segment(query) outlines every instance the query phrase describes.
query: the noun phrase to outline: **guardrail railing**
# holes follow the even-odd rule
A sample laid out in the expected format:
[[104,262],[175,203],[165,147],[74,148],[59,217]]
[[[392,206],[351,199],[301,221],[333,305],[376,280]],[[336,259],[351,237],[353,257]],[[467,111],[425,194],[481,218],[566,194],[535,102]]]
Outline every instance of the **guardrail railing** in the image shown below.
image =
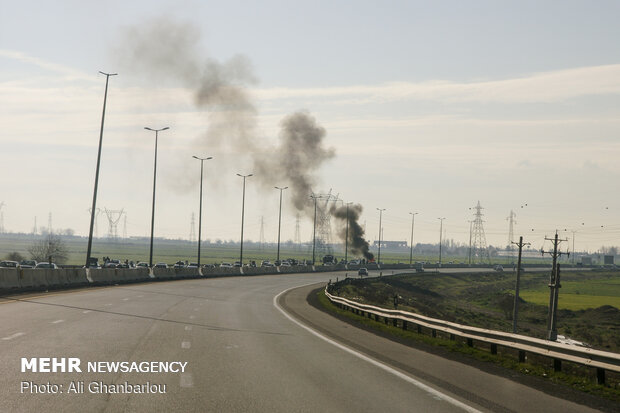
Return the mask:
[[429,317],[414,313],[400,310],[394,310],[356,302],[345,298],[333,295],[329,291],[330,283],[325,287],[325,294],[332,303],[345,310],[350,310],[360,315],[380,321],[380,317],[387,324],[391,321],[393,326],[398,326],[399,320],[401,328],[405,330],[417,328],[418,333],[422,333],[421,328],[425,327],[431,330],[431,335],[435,338],[437,330],[447,334],[453,339],[458,336],[467,339],[467,346],[473,346],[473,340],[488,343],[492,354],[497,354],[497,345],[517,350],[519,354],[519,362],[524,362],[526,358],[526,352],[552,358],[555,371],[561,371],[562,360],[596,368],[597,383],[605,384],[605,371],[620,373],[620,354],[555,342],[522,335],[463,325]]

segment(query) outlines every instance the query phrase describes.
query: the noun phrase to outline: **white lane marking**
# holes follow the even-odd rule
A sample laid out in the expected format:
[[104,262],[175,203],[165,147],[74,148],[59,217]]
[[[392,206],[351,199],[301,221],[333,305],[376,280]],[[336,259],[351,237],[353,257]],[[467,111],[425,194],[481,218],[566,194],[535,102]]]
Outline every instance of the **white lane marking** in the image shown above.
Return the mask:
[[273,306],[277,309],[287,318],[291,321],[317,337],[333,345],[350,354],[355,356],[400,378],[429,393],[434,398],[445,401],[468,412],[475,413],[480,413],[480,411],[429,386],[391,367],[366,355],[341,344],[327,337],[296,320],[282,309],[277,302],[280,296],[293,289],[303,287],[303,286],[289,288],[276,295],[273,299]]
[[22,332],[18,332],[6,337],[1,338],[3,339],[2,340],[8,341],[23,335],[26,334]]
[[123,298],[123,301],[127,301],[130,299],[128,298]]
[[193,387],[193,379],[191,373],[181,373],[180,378],[180,386],[183,387]]
[[197,317],[193,315],[190,315],[189,317],[190,319],[194,319]]
[[186,325],[185,328],[186,331],[191,331],[193,328],[194,327],[190,325]]
[[64,322],[66,320],[60,319],[58,320],[56,320],[50,323],[55,324],[56,324]]
[[112,306],[112,303],[108,303],[106,304],[104,305],[106,306]]
[[197,311],[200,309],[198,308],[194,308],[193,311]]
[[188,341],[183,341],[181,344],[181,348],[185,349],[189,349],[191,347],[191,343]]
[[143,298],[143,295],[139,295],[136,297],[140,298]]
[[92,311],[90,310],[86,310],[81,313],[85,314],[89,313]]

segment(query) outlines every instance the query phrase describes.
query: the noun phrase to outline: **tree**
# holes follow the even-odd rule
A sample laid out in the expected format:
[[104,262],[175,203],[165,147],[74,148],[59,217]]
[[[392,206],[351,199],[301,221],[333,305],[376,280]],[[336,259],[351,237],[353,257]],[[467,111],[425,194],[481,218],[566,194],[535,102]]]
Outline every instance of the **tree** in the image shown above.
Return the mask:
[[18,252],[12,252],[8,254],[5,259],[11,261],[15,261],[20,262],[25,258]]
[[60,264],[66,262],[68,255],[68,251],[65,243],[61,237],[52,233],[53,234],[47,234],[45,238],[33,242],[33,244],[29,247],[28,252],[30,253],[31,259],[41,262],[47,262],[51,255],[53,261]]

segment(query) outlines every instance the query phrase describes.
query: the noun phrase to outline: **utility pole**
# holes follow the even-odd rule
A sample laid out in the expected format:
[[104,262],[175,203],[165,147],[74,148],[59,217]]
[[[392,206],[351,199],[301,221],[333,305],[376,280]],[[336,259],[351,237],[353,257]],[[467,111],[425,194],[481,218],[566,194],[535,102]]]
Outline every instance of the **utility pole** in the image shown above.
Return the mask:
[[524,245],[530,245],[530,243],[523,243],[523,238],[524,237],[520,236],[519,243],[513,242],[512,243],[518,245],[518,258],[516,275],[516,279],[515,296],[513,310],[513,333],[517,334],[518,305],[519,303],[519,299],[520,277],[521,267],[522,249]]
[[349,225],[349,205],[353,203],[352,202],[348,202],[347,204],[346,202],[346,224],[345,245],[345,265],[349,264],[348,263],[348,253]]
[[412,215],[411,238],[410,247],[410,262],[409,264],[411,268],[412,264],[412,256],[413,251],[414,231],[414,223],[415,215],[419,214],[417,213],[419,212],[411,213],[413,212],[409,212],[410,215]]
[[472,246],[472,230],[473,222],[475,221],[471,220],[473,221],[469,221],[470,225],[469,240],[469,257],[468,261],[470,268],[471,266]]
[[545,251],[541,248],[541,255],[548,254],[552,255],[552,268],[549,285],[550,290],[549,309],[547,329],[548,331],[548,340],[553,341],[557,341],[557,327],[556,325],[557,315],[558,295],[560,286],[559,277],[559,266],[557,263],[557,258],[564,254],[570,254],[558,251],[559,242],[567,241],[567,239],[558,239],[557,230],[554,238],[549,238],[545,237],[545,240],[553,241],[553,251]]
[[316,238],[316,228],[317,208],[317,198],[314,192],[311,196],[314,202],[314,210],[313,231],[313,237],[312,258],[312,265],[316,264],[315,263]]
[[439,250],[439,262],[438,266],[441,267],[442,255],[442,244],[443,224],[443,220],[447,219],[445,217],[437,218],[439,221],[440,219],[440,231]]
[[376,208],[380,213],[379,232],[379,236],[378,255],[377,264],[380,265],[381,263],[380,259],[381,257],[381,249],[382,229],[382,212],[386,209],[384,208]]
[[288,189],[288,185],[287,187],[275,187],[276,190],[277,188],[280,192],[279,203],[279,210],[278,231],[278,238],[277,253],[277,257],[276,261],[280,264],[280,241],[281,221],[282,200],[282,194],[283,190]]

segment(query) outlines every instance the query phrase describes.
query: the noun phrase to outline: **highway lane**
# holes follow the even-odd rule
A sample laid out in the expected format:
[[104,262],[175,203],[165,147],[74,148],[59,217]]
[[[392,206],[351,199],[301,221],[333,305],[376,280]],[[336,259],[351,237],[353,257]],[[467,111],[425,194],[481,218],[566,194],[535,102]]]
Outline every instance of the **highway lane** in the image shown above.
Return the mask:
[[[314,274],[219,278],[138,284],[56,293],[5,301],[0,304],[0,411],[30,412],[35,411],[63,412],[174,411],[194,412],[247,411],[283,412],[298,411],[319,412],[438,411],[489,410],[500,410],[497,405],[484,402],[489,389],[480,389],[482,396],[473,399],[424,379],[414,378],[407,370],[397,369],[397,373],[371,363],[320,338],[288,319],[274,304],[274,297],[286,289],[337,278],[343,274],[324,273]],[[187,361],[186,371],[182,373],[36,373],[19,371],[21,357],[79,357],[84,370],[88,361]],[[66,391],[71,382],[92,382],[141,384],[148,382],[166,386],[166,394],[91,394],[70,394]],[[21,381],[43,384],[63,384],[64,394],[33,394],[20,392]],[[550,406],[563,406],[563,411],[571,411],[575,406],[536,392]],[[457,363],[448,366],[455,370],[463,368]]]

